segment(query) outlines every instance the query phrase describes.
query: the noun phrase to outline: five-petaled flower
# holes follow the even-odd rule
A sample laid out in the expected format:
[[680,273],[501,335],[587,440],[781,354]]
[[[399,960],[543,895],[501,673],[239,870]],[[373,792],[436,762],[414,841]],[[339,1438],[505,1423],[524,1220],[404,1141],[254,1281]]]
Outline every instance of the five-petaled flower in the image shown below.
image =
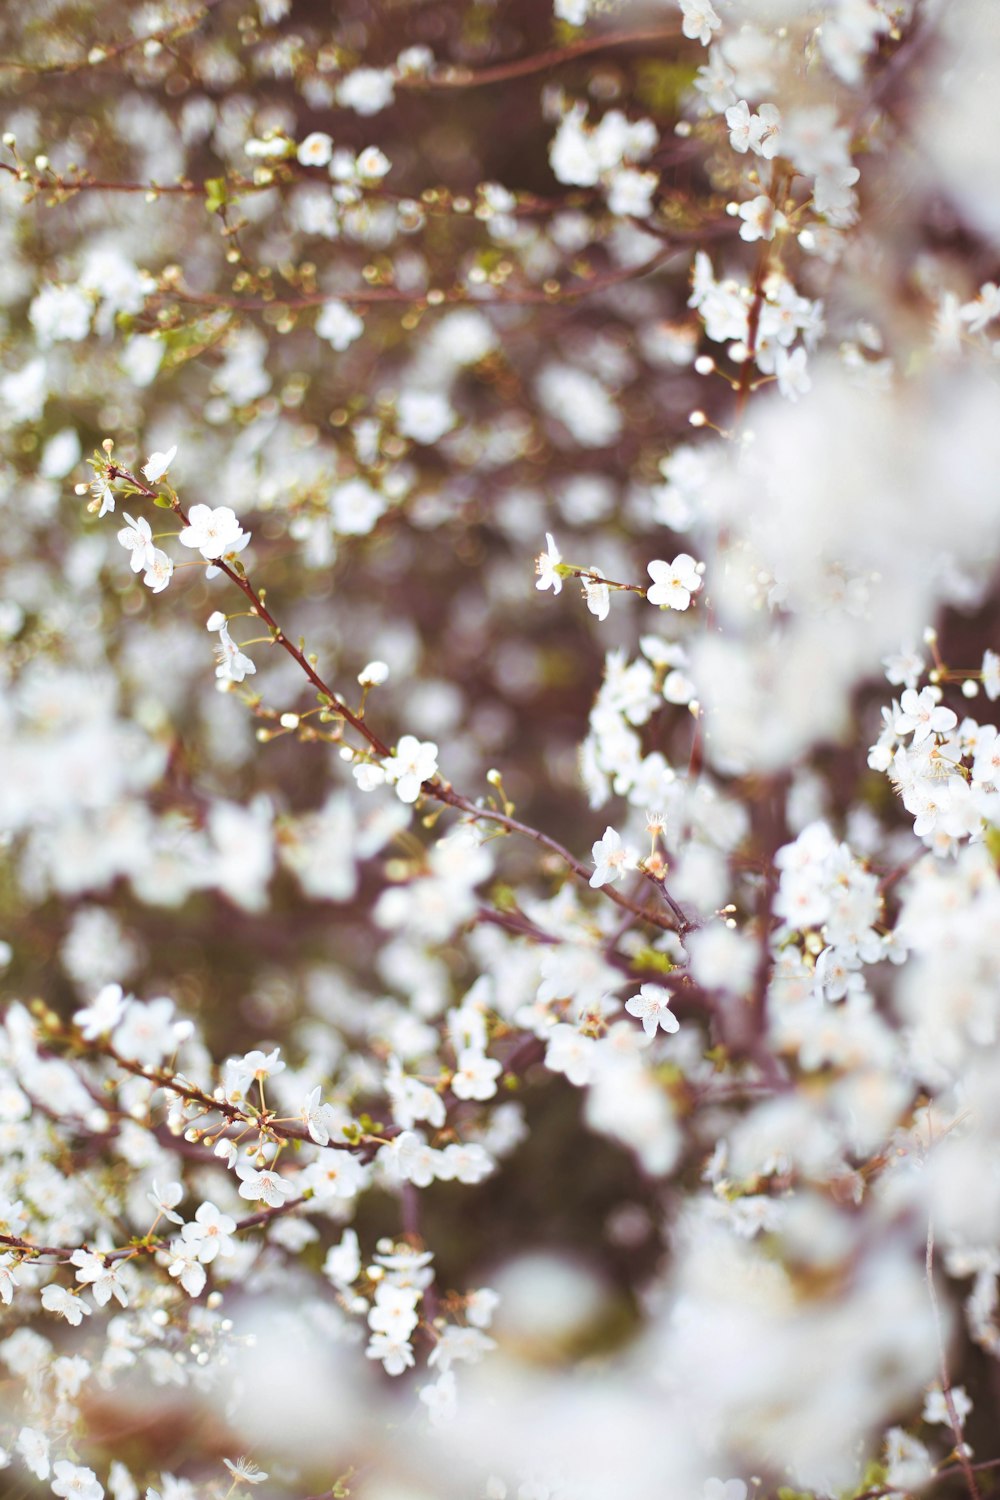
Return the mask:
[[646,599],[652,604],[680,611],[688,609],[692,595],[702,587],[701,568],[689,554],[681,553],[669,564],[662,560],[654,560],[648,564],[647,570],[653,581],[653,586],[646,590]]
[[158,452],[151,454],[146,464],[142,466],[142,472],[150,484],[154,484],[160,480],[167,471],[177,452],[177,446],[175,443],[166,453]]
[[421,742],[411,735],[404,735],[399,740],[394,755],[384,758],[382,762],[386,779],[395,785],[398,797],[405,803],[414,803],[420,793],[422,783],[434,777],[438,768],[437,762],[438,746],[433,742]]
[[957,726],[957,715],[953,710],[940,705],[933,688],[927,686],[918,693],[915,689],[906,689],[901,696],[900,703],[901,712],[893,725],[898,736],[913,731],[913,745],[920,744],[932,734],[945,734]]
[[625,1008],[628,1013],[642,1020],[643,1028],[646,1034],[651,1037],[655,1035],[658,1029],[671,1033],[678,1032],[679,1022],[670,1009],[671,992],[664,987],[651,983],[646,983],[641,986],[638,994],[630,998],[625,1004]]
[[216,649],[217,665],[215,674],[218,679],[236,682],[242,682],[247,675],[255,674],[256,668],[255,663],[241,651],[229,634],[227,623],[224,620],[219,629],[219,642]]
[[557,596],[562,590],[562,579],[559,569],[562,562],[562,558],[551,533],[546,533],[547,550],[536,557],[537,589],[543,590],[551,587]]
[[244,532],[234,511],[228,506],[211,507],[203,504],[193,505],[188,514],[188,525],[180,532],[178,540],[185,546],[198,550],[205,559],[213,561],[243,550],[250,540],[250,533]]
[[589,882],[591,888],[597,888],[616,879],[623,877],[627,871],[636,868],[637,857],[634,851],[623,845],[621,837],[616,830],[608,826],[602,839],[593,844],[592,851],[595,868]]
[[131,554],[130,561],[131,570],[135,573],[152,571],[156,565],[156,549],[153,540],[150,524],[143,515],[136,519],[124,512],[125,526],[118,531],[118,541]]

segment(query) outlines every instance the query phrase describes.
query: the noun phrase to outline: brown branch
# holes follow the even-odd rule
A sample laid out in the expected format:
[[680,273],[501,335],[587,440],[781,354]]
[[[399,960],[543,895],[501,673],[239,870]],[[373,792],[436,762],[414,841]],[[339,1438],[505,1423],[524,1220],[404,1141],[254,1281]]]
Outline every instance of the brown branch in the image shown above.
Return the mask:
[[[77,1250],[82,1249],[90,1253],[91,1247],[85,1243],[80,1246],[58,1246],[38,1245],[11,1235],[0,1234],[0,1245],[5,1245],[14,1250],[22,1251],[35,1258],[46,1256],[68,1261]],[[98,1255],[106,1265],[125,1259],[134,1258],[139,1254],[154,1254],[169,1247],[169,1239],[159,1237],[109,1251],[96,1250],[92,1252]],[[265,1224],[300,1207],[308,1201],[304,1195],[275,1206],[266,1208],[237,1221],[234,1232],[238,1233]]]
[[582,277],[569,286],[552,281],[547,288],[524,288],[508,291],[501,290],[485,297],[479,287],[456,286],[449,289],[416,293],[392,287],[373,287],[352,291],[299,293],[293,296],[229,296],[217,293],[197,293],[181,285],[151,293],[146,302],[172,301],[190,305],[234,310],[259,311],[275,307],[294,310],[318,307],[333,299],[352,305],[375,303],[400,304],[428,311],[471,302],[478,306],[511,305],[539,306],[558,305],[583,299],[652,273],[689,241],[686,234],[676,238],[638,265],[622,267],[588,278]]
[[478,69],[456,66],[447,67],[427,76],[416,75],[406,76],[397,81],[397,88],[426,92],[438,89],[467,89],[501,83],[552,69],[583,56],[597,52],[650,42],[677,40],[681,34],[679,25],[648,28],[631,32],[614,33],[583,38],[558,48],[509,62]]
[[955,1403],[948,1370],[940,1314],[934,1280],[934,1239],[933,1220],[929,1217],[926,1246],[925,1272],[938,1349],[941,1388],[950,1425],[955,1441],[955,1456],[964,1476],[970,1500],[981,1500],[980,1492],[965,1444],[963,1424]]
[[83,57],[72,62],[48,63],[30,63],[18,60],[0,60],[0,70],[42,77],[62,76],[101,66],[151,42],[163,43],[197,30],[208,15],[222,4],[224,0],[203,0],[200,12],[154,32],[129,38],[122,42],[106,47],[96,43]]
[[[343,702],[332,687],[321,677],[303,651],[289,639],[244,574],[218,558],[213,562],[241,591],[251,604],[253,612],[271,631],[274,644],[281,646],[296,663],[319,694],[330,703],[332,712],[344,718],[381,760],[390,758],[391,750],[379,736]],[[531,839],[557,856],[577,878],[589,885],[591,871],[554,838],[498,810],[478,804],[461,794],[439,776],[421,784],[424,795],[464,813],[473,822],[485,821]],[[626,911],[663,930],[673,930],[676,923],[682,933],[693,926],[658,880],[658,886],[674,917],[674,922],[668,922],[661,914],[636,904],[609,885],[600,887],[602,894]],[[123,479],[148,498],[159,499],[158,491],[121,465],[109,463],[106,470],[108,480]],[[189,518],[180,503],[174,498],[172,510],[186,526]]]

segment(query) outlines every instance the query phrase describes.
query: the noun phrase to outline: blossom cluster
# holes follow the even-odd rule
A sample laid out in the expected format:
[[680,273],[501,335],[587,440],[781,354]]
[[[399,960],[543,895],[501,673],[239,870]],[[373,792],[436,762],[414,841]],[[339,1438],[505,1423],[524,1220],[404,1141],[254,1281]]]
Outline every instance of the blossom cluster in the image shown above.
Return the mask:
[[86,17],[31,0],[0,17],[0,339],[0,989],[0,1468],[13,1487],[82,1500],[222,1500],[254,1489],[277,1500],[534,1500],[981,1495],[1000,1455],[990,1414],[1000,1339],[1000,705],[997,142],[988,89],[1000,32],[979,0],[695,0],[308,7],[281,0],[85,7]]

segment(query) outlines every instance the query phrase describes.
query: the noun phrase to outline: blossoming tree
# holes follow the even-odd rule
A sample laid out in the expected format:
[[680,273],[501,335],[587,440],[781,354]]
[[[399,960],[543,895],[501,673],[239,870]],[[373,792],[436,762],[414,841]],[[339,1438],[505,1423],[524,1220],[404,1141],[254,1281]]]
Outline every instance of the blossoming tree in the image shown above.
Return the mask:
[[1000,729],[999,147],[990,114],[1000,30],[988,0],[413,0],[167,0],[131,7],[28,0],[1,13],[0,632],[0,1315],[0,1491],[125,1500],[264,1494],[290,1500],[572,1500],[985,1494],[1000,1459],[996,1420],[1000,1317]]

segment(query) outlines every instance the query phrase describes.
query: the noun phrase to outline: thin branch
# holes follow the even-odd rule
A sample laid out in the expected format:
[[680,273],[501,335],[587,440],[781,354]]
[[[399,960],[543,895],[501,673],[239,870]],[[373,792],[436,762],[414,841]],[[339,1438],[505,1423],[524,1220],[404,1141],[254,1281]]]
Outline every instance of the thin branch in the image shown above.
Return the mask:
[[964,1438],[963,1422],[955,1403],[949,1375],[940,1314],[934,1280],[934,1238],[933,1219],[929,1216],[927,1236],[925,1264],[926,1279],[934,1324],[938,1351],[941,1388],[950,1425],[955,1441],[955,1455],[964,1477],[970,1500],[982,1500]]
[[478,69],[456,66],[446,67],[426,76],[412,75],[397,79],[397,88],[425,92],[441,89],[468,89],[496,84],[550,70],[588,54],[651,42],[678,40],[681,35],[680,25],[650,27],[636,31],[590,36],[529,57]]
[[208,15],[222,4],[224,0],[203,0],[199,13],[174,22],[158,31],[131,37],[121,42],[108,46],[97,44],[89,49],[83,57],[76,60],[56,63],[31,63],[19,60],[0,60],[0,72],[6,71],[42,77],[62,76],[101,66],[108,62],[114,61],[139,47],[145,47],[149,42],[162,43],[174,40],[198,29]]
[[333,299],[352,305],[375,303],[401,304],[427,311],[471,302],[478,306],[511,305],[539,306],[558,305],[583,299],[652,273],[688,243],[688,235],[680,235],[639,265],[621,267],[589,278],[581,277],[568,286],[553,280],[545,287],[495,291],[485,296],[482,288],[462,285],[443,290],[433,289],[420,293],[389,287],[372,287],[351,291],[318,291],[287,296],[272,295],[243,297],[216,293],[198,293],[180,285],[151,293],[146,302],[172,301],[188,305],[244,311],[259,311],[271,308],[304,309],[321,306]]
[[[245,575],[220,558],[213,562],[241,591],[251,604],[252,612],[268,626],[274,640],[298,665],[314,688],[330,705],[332,712],[344,718],[381,760],[390,759],[391,749],[367,724],[347,706],[332,687],[322,678],[304,652],[289,639]],[[564,846],[552,837],[496,809],[475,802],[456,791],[448,782],[437,776],[421,784],[424,795],[464,813],[472,822],[485,821],[528,838],[555,854],[578,879],[589,885],[592,872]],[[658,880],[657,885],[674,918],[669,922],[659,913],[636,904],[607,884],[600,888],[603,895],[625,910],[662,930],[673,930],[675,924],[682,933],[693,927]],[[123,479],[149,499],[159,499],[158,491],[121,465],[109,463],[106,470],[108,480]],[[177,499],[172,504],[173,513],[187,526],[189,518]]]
[[[82,1249],[89,1252],[92,1248],[86,1244],[79,1246],[58,1246],[38,1245],[11,1235],[0,1234],[0,1244],[31,1255],[35,1259],[43,1256],[68,1261],[77,1250]],[[308,1201],[304,1195],[272,1207],[268,1207],[237,1221],[234,1232],[238,1233],[270,1222],[300,1207]],[[107,1264],[132,1258],[139,1254],[154,1255],[157,1251],[169,1249],[169,1240],[165,1238],[139,1240],[136,1244],[109,1251],[93,1250]]]

